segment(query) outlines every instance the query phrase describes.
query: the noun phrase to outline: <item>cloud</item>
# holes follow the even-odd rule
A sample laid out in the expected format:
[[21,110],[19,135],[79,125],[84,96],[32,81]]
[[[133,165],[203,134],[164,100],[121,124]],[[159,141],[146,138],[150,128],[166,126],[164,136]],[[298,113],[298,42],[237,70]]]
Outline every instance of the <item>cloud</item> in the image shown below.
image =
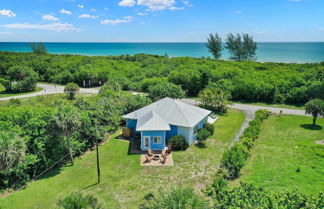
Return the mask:
[[1,10],[0,11],[0,17],[14,17],[17,15],[15,13],[10,10],[3,9]]
[[320,27],[315,30],[317,31],[324,31],[324,27]]
[[42,19],[50,21],[57,21],[60,19],[51,15],[44,15],[43,14]]
[[73,31],[80,31],[80,29],[75,27],[71,24],[67,23],[61,23],[45,24],[41,25],[39,24],[21,23],[15,23],[13,24],[8,24],[4,25],[5,28],[16,29],[33,29],[44,30],[60,32]]
[[146,16],[147,14],[148,13],[144,13],[138,12],[137,15],[142,16]]
[[80,9],[84,8],[84,5],[79,4],[79,5],[76,6],[80,8],[82,8]]
[[170,9],[168,10],[182,10],[186,8],[184,7],[177,7],[173,6],[168,8]]
[[4,31],[5,32],[1,32],[0,30],[0,36],[8,36],[12,35],[12,33]]
[[118,19],[112,20],[107,19],[100,22],[101,24],[116,25],[120,24],[121,23],[129,23],[133,21],[134,21],[135,18],[131,16],[126,16],[122,19]]
[[97,10],[93,8],[89,10],[92,12],[95,12]]
[[104,10],[108,10],[107,6],[106,8],[105,6]]
[[236,14],[242,14],[244,12],[240,10],[238,10],[233,12]]
[[173,7],[174,3],[175,5],[175,0],[138,0],[137,4],[139,5],[146,6],[148,7],[147,11],[158,11],[167,9]]
[[133,7],[135,4],[136,3],[135,0],[123,0],[119,2],[119,6],[129,7]]
[[87,14],[83,14],[78,16],[80,18],[93,18],[93,19],[98,17],[99,16],[94,16]]
[[62,8],[59,12],[62,14],[71,15],[72,13],[73,12],[63,9]]

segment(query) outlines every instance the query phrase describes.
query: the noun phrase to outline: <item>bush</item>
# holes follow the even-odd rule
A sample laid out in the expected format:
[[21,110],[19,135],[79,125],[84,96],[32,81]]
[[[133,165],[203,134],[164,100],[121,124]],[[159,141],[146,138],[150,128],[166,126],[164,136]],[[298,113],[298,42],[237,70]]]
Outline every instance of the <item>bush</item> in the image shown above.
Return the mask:
[[238,143],[240,143],[249,150],[253,147],[254,144],[252,139],[246,137],[239,140],[241,141]]
[[232,148],[228,150],[224,153],[222,158],[221,161],[221,167],[225,167],[227,169],[229,177],[231,180],[239,177],[240,169],[244,166],[246,158],[247,158],[246,152],[243,148],[242,146],[239,146],[235,144]]
[[212,136],[214,134],[214,130],[215,128],[213,124],[207,123],[206,123],[204,127],[204,128],[208,130],[211,134]]
[[189,145],[188,144],[183,136],[174,136],[172,137],[171,137],[170,141],[170,145],[171,145],[173,150],[185,150],[187,149]]
[[176,85],[172,83],[166,82],[161,82],[157,84],[149,87],[149,98],[150,98],[154,101],[167,97],[176,99],[180,99],[184,97],[185,96],[185,92],[182,90],[181,86]]
[[213,203],[213,208],[306,208],[308,209],[323,208],[323,200],[324,196],[322,192],[316,195],[304,194],[297,191],[291,192],[272,192],[267,190],[263,187],[243,183],[238,187],[219,186],[219,184],[212,184],[205,193],[210,197]]
[[205,128],[203,128],[199,130],[197,134],[197,139],[199,144],[202,144],[208,137],[212,135],[211,132],[210,132]]
[[66,197],[58,201],[57,204],[60,208],[67,209],[99,209],[103,207],[98,203],[98,202],[97,198],[92,195],[85,195],[79,192],[75,192],[73,193],[72,193]]
[[67,95],[68,99],[72,100],[76,98],[75,97],[76,94],[79,90],[79,86],[77,84],[73,83],[69,83],[65,86],[64,91]]
[[168,192],[163,192],[157,197],[147,201],[145,205],[141,208],[148,209],[190,209],[188,208],[197,209],[204,209],[208,208],[208,204],[206,200],[202,197],[196,194],[193,189],[189,188],[184,188],[178,187],[180,188],[175,188]]

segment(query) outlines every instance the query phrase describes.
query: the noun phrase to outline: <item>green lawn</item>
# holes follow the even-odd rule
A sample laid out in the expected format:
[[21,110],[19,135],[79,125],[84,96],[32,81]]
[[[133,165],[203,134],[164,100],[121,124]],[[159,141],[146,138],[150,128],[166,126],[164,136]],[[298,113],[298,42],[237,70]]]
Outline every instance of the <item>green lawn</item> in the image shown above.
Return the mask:
[[42,88],[38,87],[36,87],[36,90],[31,92],[19,93],[10,93],[4,92],[4,89],[0,89],[0,98],[13,96],[17,96],[29,94],[34,93],[41,91],[42,91]]
[[306,108],[303,106],[294,105],[282,104],[273,104],[258,102],[252,103],[254,102],[247,102],[233,101],[234,103],[239,104],[253,105],[269,107],[274,107],[281,108],[294,109],[303,110]]
[[[260,136],[257,140],[255,145],[251,152],[251,156],[248,158],[247,163],[242,170],[242,175],[240,180],[244,182],[251,182],[265,186],[270,189],[276,191],[297,189],[306,193],[314,193],[323,191],[324,179],[324,145],[315,144],[315,141],[324,140],[324,118],[317,119],[319,126],[314,130],[309,129],[312,119],[312,117],[285,115],[281,117],[272,116],[263,122]],[[300,172],[295,171],[300,167]]]
[[150,192],[156,192],[161,191],[167,188],[180,185],[191,186],[199,190],[211,182],[219,165],[219,161],[223,152],[227,147],[244,120],[244,115],[240,112],[233,110],[226,115],[222,116],[214,123],[216,127],[214,136],[206,141],[206,147],[200,148],[194,145],[187,150],[182,152],[173,152],[174,167],[144,167],[140,166],[140,155],[127,155],[129,143],[125,141],[114,138],[117,134],[113,135],[111,139],[100,147],[101,171],[102,182],[96,186],[96,174],[95,153],[90,153],[76,159],[73,167],[68,166],[63,167],[47,177],[29,184],[27,188],[16,192],[9,196],[5,197],[0,200],[0,206],[7,209],[14,208],[50,208],[54,207],[58,199],[74,191],[82,190],[85,192],[95,194],[109,208],[137,208],[143,200],[144,195]]

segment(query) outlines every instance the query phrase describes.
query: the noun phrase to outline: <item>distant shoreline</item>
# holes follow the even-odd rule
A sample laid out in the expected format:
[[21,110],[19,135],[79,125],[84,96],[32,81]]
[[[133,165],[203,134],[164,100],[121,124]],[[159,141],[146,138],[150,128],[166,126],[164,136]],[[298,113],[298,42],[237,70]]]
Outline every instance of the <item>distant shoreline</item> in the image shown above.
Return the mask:
[[[162,56],[166,54],[170,57],[193,57],[197,58],[206,57],[211,57],[211,55],[208,51],[203,42],[141,42],[43,42],[46,46],[50,54],[68,54],[88,56],[113,56],[141,54],[141,53],[145,54],[158,55]],[[324,42],[258,42],[257,57],[257,62],[297,63],[318,63],[324,61]],[[17,52],[32,52],[28,42],[0,42],[0,51]],[[223,50],[221,59],[228,60],[230,56],[227,50]]]

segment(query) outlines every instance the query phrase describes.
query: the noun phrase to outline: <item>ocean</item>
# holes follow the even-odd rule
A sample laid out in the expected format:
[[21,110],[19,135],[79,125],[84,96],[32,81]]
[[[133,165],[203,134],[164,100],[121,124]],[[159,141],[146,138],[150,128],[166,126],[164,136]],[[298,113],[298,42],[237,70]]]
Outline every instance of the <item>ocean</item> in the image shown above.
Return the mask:
[[[49,53],[58,54],[75,54],[95,56],[118,55],[128,54],[133,55],[139,53],[162,55],[167,54],[171,57],[179,57],[183,56],[196,57],[205,57],[212,56],[208,51],[204,43],[84,43],[44,42],[47,48]],[[324,42],[259,42],[257,51],[257,61],[264,62],[307,63],[324,61]],[[0,51],[25,52],[32,52],[28,42],[0,42]],[[222,59],[228,59],[229,57],[227,50],[223,50]]]

